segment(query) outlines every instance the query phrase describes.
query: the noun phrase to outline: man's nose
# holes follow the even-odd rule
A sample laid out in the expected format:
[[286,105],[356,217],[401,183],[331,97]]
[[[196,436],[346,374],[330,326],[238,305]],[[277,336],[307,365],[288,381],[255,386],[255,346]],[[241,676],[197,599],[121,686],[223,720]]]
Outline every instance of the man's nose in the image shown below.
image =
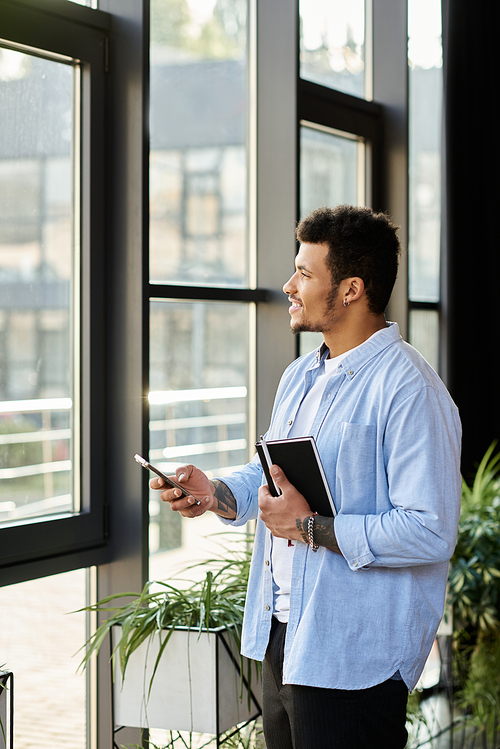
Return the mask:
[[283,292],[286,294],[293,294],[296,290],[296,286],[295,281],[296,273],[294,273],[290,278],[283,286]]

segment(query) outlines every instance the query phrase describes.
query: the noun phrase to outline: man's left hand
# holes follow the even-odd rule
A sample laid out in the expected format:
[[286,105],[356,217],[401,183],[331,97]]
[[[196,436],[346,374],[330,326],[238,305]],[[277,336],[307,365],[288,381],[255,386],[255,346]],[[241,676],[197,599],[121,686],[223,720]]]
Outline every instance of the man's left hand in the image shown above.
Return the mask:
[[278,498],[272,496],[266,484],[259,488],[259,505],[262,520],[274,536],[291,540],[298,540],[308,543],[307,534],[305,530],[307,518],[314,514],[304,496],[289,482],[284,473],[278,466],[274,465],[269,469],[275,483],[282,493]]

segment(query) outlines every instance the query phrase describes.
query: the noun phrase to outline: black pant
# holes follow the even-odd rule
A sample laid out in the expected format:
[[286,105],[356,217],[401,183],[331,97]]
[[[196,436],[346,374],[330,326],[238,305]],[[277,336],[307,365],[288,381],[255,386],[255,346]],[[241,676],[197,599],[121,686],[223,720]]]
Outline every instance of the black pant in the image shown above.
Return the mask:
[[273,620],[271,636],[263,666],[263,726],[267,749],[404,749],[407,741],[407,732],[405,726],[406,706],[408,694],[406,686],[403,681],[391,679],[368,689],[356,690],[328,689],[296,685],[282,684],[283,657],[286,625]]

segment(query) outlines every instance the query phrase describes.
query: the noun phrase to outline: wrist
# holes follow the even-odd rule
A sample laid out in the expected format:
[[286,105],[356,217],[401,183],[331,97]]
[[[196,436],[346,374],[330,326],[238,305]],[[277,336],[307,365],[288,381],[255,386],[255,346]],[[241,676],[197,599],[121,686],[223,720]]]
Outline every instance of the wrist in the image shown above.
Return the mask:
[[314,513],[308,517],[306,523],[306,528],[308,543],[310,548],[313,552],[317,552],[319,548],[319,544],[315,543],[314,532],[314,524],[317,513]]
[[222,481],[218,479],[214,479],[210,481],[212,489],[212,502],[207,509],[209,509],[216,514],[227,519],[235,519],[237,512],[237,508],[236,499],[227,485]]
[[315,518],[313,528],[313,535],[314,543],[329,550],[339,554],[342,554],[336,539],[334,518],[317,515]]

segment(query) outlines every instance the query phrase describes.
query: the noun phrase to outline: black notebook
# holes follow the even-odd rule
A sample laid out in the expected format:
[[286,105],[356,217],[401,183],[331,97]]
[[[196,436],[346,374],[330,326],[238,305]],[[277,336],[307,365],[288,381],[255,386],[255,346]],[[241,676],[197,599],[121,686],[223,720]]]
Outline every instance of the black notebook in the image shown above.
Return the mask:
[[[302,437],[279,440],[272,440],[266,441],[271,463],[279,466],[284,472],[288,480],[305,498],[313,511],[323,516],[336,516],[336,510],[316,445],[314,437]],[[279,496],[269,472],[269,468],[262,442],[256,443],[256,447],[272,496]]]

